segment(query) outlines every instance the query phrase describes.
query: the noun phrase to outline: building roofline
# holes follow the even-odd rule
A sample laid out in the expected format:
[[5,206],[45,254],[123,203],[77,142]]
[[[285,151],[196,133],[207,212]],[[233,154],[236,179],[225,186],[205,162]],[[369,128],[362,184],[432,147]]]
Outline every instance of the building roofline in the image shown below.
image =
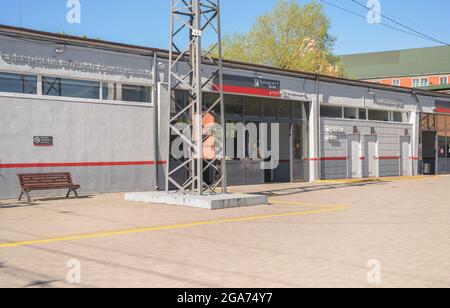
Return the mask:
[[450,75],[450,71],[448,72],[441,72],[431,73],[421,74],[401,75],[393,75],[377,77],[365,77],[360,79],[363,80],[372,80],[391,79],[406,78],[410,78],[425,77],[438,76],[442,75],[442,77],[444,77]]
[[[169,58],[169,50],[127,44],[96,39],[85,38],[71,35],[61,34],[37,30],[4,25],[0,25],[0,34],[13,37],[25,37],[42,41],[46,40],[63,44],[104,49],[112,51],[128,53],[147,56],[153,56],[155,53],[162,57]],[[224,60],[223,63],[224,67],[256,71],[269,74],[277,74],[289,77],[293,77],[347,85],[382,90],[436,97],[450,99],[450,94],[437,93],[429,91],[418,89],[377,84],[369,82],[351,79],[328,76],[324,75],[277,68],[262,65],[245,63],[236,61]]]
[[443,90],[450,90],[450,84],[445,84],[447,85],[432,85],[424,87],[421,87],[421,89],[432,91]]
[[388,50],[369,52],[365,52],[346,54],[341,55],[338,57],[348,57],[365,55],[369,55],[386,53],[401,52],[415,51],[422,50],[426,50],[440,48],[450,48],[450,46],[445,46],[439,45],[441,46],[432,46],[424,47],[412,48],[400,49]]

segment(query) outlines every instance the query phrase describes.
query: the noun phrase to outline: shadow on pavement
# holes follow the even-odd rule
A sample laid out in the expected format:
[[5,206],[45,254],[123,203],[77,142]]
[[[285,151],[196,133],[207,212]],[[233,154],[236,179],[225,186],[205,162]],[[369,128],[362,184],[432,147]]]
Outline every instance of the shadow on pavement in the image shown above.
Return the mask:
[[47,287],[51,287],[51,284],[59,282],[62,282],[59,280],[50,280],[46,281],[36,280],[38,281],[34,281],[23,287],[26,288],[34,288],[38,287],[40,288]]
[[348,183],[341,183],[321,185],[311,186],[302,186],[285,188],[279,189],[275,189],[262,192],[260,191],[249,193],[252,194],[261,195],[265,195],[270,197],[279,196],[286,196],[299,194],[304,193],[314,192],[328,190],[340,189],[352,187],[361,187],[375,185],[386,185],[390,183],[385,181],[366,181],[368,182]]
[[27,207],[31,207],[40,205],[42,204],[38,202],[62,201],[63,200],[79,200],[90,199],[94,198],[94,195],[82,195],[84,196],[80,196],[77,198],[73,197],[67,198],[63,196],[58,197],[38,198],[35,199],[31,202],[30,203],[26,201],[0,201],[0,210],[3,209],[20,208]]
[[14,203],[10,203],[0,202],[0,210],[2,209],[6,209],[19,208],[32,207],[38,205],[37,203],[22,203],[18,202]]
[[36,202],[42,202],[53,201],[70,200],[77,200],[90,199],[94,198],[94,195],[84,195],[82,196],[77,197],[79,198],[72,197],[66,198],[65,196],[57,197],[39,198],[35,199]]

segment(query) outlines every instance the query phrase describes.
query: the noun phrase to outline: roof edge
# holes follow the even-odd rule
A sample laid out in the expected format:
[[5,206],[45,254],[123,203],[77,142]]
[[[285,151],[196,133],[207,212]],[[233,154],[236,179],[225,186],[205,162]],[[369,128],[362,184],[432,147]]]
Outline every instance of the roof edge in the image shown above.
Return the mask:
[[[81,37],[37,30],[4,25],[0,25],[0,34],[8,36],[14,35],[31,38],[38,40],[45,40],[56,41],[62,44],[70,44],[80,46],[97,48],[140,55],[151,56],[156,53],[160,56],[167,58],[170,56],[168,50],[121,43]],[[342,78],[324,75],[277,68],[261,65],[225,60],[223,62],[224,67],[257,71],[262,73],[273,74],[279,74],[284,76],[316,80],[333,83],[344,84],[352,86],[360,87],[405,93],[417,94],[425,96],[429,96],[450,99],[450,94],[444,94],[418,89],[377,84],[370,82],[352,79]]]
[[340,55],[337,57],[349,57],[365,55],[369,55],[385,53],[402,52],[410,51],[425,50],[433,49],[438,48],[450,48],[450,46],[437,45],[437,46],[420,47],[414,48],[396,49],[392,50],[388,50],[371,52],[365,52],[353,53]]

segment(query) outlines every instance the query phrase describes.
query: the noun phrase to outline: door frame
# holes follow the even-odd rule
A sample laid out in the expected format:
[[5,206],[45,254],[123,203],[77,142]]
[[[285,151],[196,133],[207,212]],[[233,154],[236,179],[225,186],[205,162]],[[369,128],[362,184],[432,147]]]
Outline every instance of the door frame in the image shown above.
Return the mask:
[[[380,161],[379,150],[378,135],[370,134],[372,135],[364,135],[364,153],[365,159],[367,163],[367,174],[363,174],[363,178],[378,178],[380,175]],[[375,148],[376,156],[374,156],[376,171],[374,176],[370,176],[370,162],[371,162],[370,158],[368,154],[368,148],[369,138],[375,138]]]
[[[307,158],[303,157],[300,159],[296,159],[294,155],[295,126],[298,125],[304,125],[304,120],[298,120],[292,119],[290,123],[290,130],[289,128],[290,134],[290,175],[291,183],[303,183],[309,181],[309,168],[307,165],[306,167],[308,175],[304,177],[295,173],[296,168],[296,164],[301,164],[302,171],[306,171],[302,169],[305,168],[306,162],[308,162]],[[303,145],[309,148],[309,139],[305,142],[301,137],[301,141]]]
[[350,133],[348,134],[347,135],[347,141],[346,139],[347,145],[347,161],[346,159],[347,165],[347,179],[351,179],[353,178],[351,174],[350,173],[350,166],[353,165],[353,159],[352,154],[354,153],[350,153],[350,150],[351,144],[349,144],[349,139],[352,137],[359,137],[359,152],[357,156],[357,165],[359,166],[358,177],[355,179],[359,179],[363,178],[363,165],[361,157],[362,157],[362,135],[359,133]]
[[[410,136],[399,136],[399,164],[399,175],[402,176],[412,176],[414,172],[413,171],[412,149],[412,137]],[[408,140],[408,150],[407,165],[409,166],[409,170],[407,175],[404,174],[403,163],[403,140],[407,138]]]
[[[438,163],[438,148],[437,150],[438,144],[438,137],[437,130],[429,129],[421,129],[420,132],[421,146],[419,156],[421,157],[422,165],[422,174],[425,174],[424,171],[425,160],[434,160],[434,174],[432,173],[429,175],[437,175],[438,171],[437,165]],[[423,153],[424,151],[424,133],[431,133],[429,132],[434,133],[434,153],[434,158],[424,157]]]

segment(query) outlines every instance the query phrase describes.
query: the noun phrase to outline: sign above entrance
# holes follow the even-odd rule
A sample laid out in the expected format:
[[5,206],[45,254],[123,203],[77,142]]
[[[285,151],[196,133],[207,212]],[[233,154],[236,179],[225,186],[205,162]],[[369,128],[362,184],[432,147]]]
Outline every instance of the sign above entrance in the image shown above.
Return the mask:
[[218,77],[214,78],[213,91],[219,91],[222,87],[224,92],[229,93],[241,94],[246,95],[254,95],[272,97],[281,97],[280,81],[275,80],[271,80],[258,77],[246,77],[233,75],[223,74],[223,85],[220,84]]
[[374,96],[373,99],[373,103],[380,106],[393,108],[398,109],[403,109],[405,108],[405,104],[403,101],[399,100],[383,98]]
[[303,101],[308,100],[306,93],[302,93],[288,90],[282,90],[281,93],[281,95],[283,99],[294,100],[299,100]]

